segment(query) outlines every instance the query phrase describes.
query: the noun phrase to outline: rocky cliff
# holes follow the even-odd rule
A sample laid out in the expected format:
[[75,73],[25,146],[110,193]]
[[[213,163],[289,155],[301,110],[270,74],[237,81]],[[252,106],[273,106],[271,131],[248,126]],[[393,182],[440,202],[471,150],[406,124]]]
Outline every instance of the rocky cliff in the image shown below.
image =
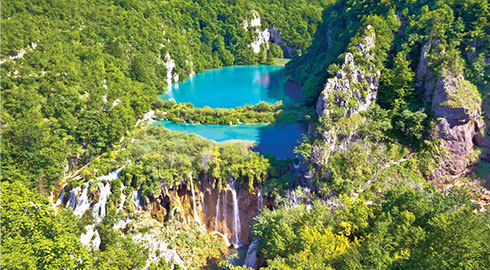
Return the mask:
[[[324,89],[321,93],[317,102],[316,111],[319,117],[323,118],[323,122],[327,122],[328,126],[321,131],[319,135],[322,139],[321,145],[316,145],[313,150],[313,162],[322,165],[326,164],[331,153],[335,151],[345,149],[345,147],[358,139],[356,132],[356,128],[358,127],[359,113],[367,110],[376,99],[379,83],[380,71],[376,69],[373,49],[375,46],[376,35],[374,30],[371,26],[367,26],[362,41],[355,46],[353,50],[345,54],[345,61],[341,68],[337,73],[335,77],[328,79]],[[343,121],[339,121],[342,117]]]
[[[233,184],[232,179],[225,189],[218,191],[215,181],[206,175],[202,175],[198,178],[182,180],[182,184],[170,189],[164,189],[158,196],[143,199],[139,191],[134,191],[128,195],[123,194],[126,188],[123,184],[114,186],[112,182],[119,178],[120,169],[107,176],[86,182],[77,187],[69,188],[65,186],[54,192],[53,196],[59,198],[53,206],[63,206],[73,209],[75,215],[81,217],[87,212],[91,212],[97,224],[104,219],[109,208],[115,209],[119,212],[124,214],[127,218],[113,225],[119,229],[126,229],[128,223],[139,220],[138,216],[151,218],[161,224],[171,224],[176,227],[185,227],[197,225],[203,230],[220,236],[228,246],[232,245],[236,246],[249,244],[251,240],[250,232],[253,219],[261,210],[265,206],[270,205],[270,199],[262,196],[258,186],[250,193],[248,188]],[[121,194],[117,200],[112,194]]]
[[[365,111],[376,98],[379,83],[380,71],[375,69],[373,50],[376,36],[373,28],[368,25],[363,41],[357,45],[353,53],[349,52],[345,54],[345,61],[341,68],[337,73],[335,77],[328,80],[324,89],[321,93],[317,103],[316,110],[319,117],[330,117],[332,112],[340,109],[346,110],[341,112],[341,116],[351,115],[361,111]],[[355,58],[357,58],[362,64],[356,63]]]
[[[424,88],[426,100],[431,106],[437,122],[434,128],[437,138],[441,139],[441,145],[448,150],[449,155],[443,157],[442,162],[439,168],[432,172],[430,178],[443,181],[464,175],[470,167],[474,165],[478,160],[477,153],[474,152],[474,142],[484,125],[481,116],[481,98],[477,88],[464,78],[462,70],[456,70],[445,67],[439,67],[432,65],[428,59],[428,54],[439,55],[444,54],[446,51],[437,51],[437,46],[439,42],[430,38],[423,48],[417,71],[417,86]],[[438,72],[433,71],[437,68]]]

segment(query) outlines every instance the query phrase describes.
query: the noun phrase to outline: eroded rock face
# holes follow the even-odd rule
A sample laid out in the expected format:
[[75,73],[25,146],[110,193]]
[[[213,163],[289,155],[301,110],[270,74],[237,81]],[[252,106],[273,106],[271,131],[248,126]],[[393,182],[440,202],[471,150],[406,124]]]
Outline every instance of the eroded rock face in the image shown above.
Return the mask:
[[[198,181],[194,181],[194,188],[197,214],[201,228],[211,232],[215,231],[226,237],[229,243],[233,243],[232,239],[235,232],[234,219],[234,207],[233,194],[230,188],[224,190],[219,193],[214,184],[214,180],[210,179],[205,175],[198,185]],[[158,198],[154,198],[151,204],[151,214],[154,219],[162,223],[170,218],[176,221],[176,215],[183,217],[181,219],[177,218],[184,226],[196,221],[194,217],[192,192],[184,186],[180,186],[179,190],[169,190],[165,196],[160,195]],[[255,188],[252,193],[249,193],[248,188],[237,186],[235,190],[237,199],[237,205],[239,225],[240,231],[235,235],[238,235],[240,244],[249,244],[251,239],[251,228],[254,217],[258,215],[262,207],[270,205],[271,201],[266,197],[259,196],[259,189]]]
[[[364,38],[362,42],[356,45],[355,49],[351,52],[346,53],[345,57],[345,61],[341,68],[337,73],[335,77],[328,79],[324,89],[320,95],[316,107],[316,112],[318,116],[326,119],[338,119],[342,117],[348,122],[354,123],[359,120],[359,112],[366,111],[376,100],[379,85],[380,71],[376,69],[374,51],[376,35],[372,27],[368,26],[365,32]],[[347,149],[349,145],[358,140],[356,132],[357,124],[353,124],[351,128],[340,127],[335,123],[318,134],[321,138],[321,142],[313,147],[312,152],[312,162],[322,166],[327,164],[330,154],[336,151],[343,151]]]
[[354,55],[349,51],[345,56],[345,61],[341,68],[337,73],[335,77],[328,80],[324,89],[320,95],[316,108],[317,116],[324,117],[329,117],[335,108],[345,108],[343,115],[351,115],[367,109],[376,99],[379,83],[380,71],[375,69],[373,50],[375,43],[375,33],[372,27],[368,26],[366,31],[367,33],[363,42],[358,44],[355,51],[364,63],[363,67],[355,63]]
[[[234,209],[232,194],[230,190],[226,190],[219,193],[217,189],[212,186],[210,181],[201,181],[201,188],[202,200],[199,204],[204,206],[198,207],[201,220],[208,231],[216,231],[225,235],[232,242],[233,229]],[[238,210],[240,225],[240,231],[239,236],[241,244],[249,244],[251,239],[251,228],[254,217],[258,215],[261,209],[260,200],[262,199],[267,206],[271,202],[266,198],[259,198],[258,193],[259,189],[255,189],[252,193],[249,193],[248,188],[236,187],[236,193],[238,204]]]
[[425,91],[426,101],[430,103],[435,116],[437,120],[437,135],[442,141],[442,146],[448,150],[449,154],[444,156],[440,168],[432,172],[430,179],[448,180],[452,178],[461,176],[466,172],[469,167],[473,165],[478,158],[473,157],[474,147],[474,142],[480,129],[484,127],[481,117],[481,99],[476,87],[464,79],[461,71],[457,72],[447,69],[443,69],[438,75],[431,69],[426,56],[430,53],[439,54],[444,54],[444,51],[434,51],[437,44],[436,40],[429,39],[426,45],[424,45],[417,71],[417,86],[424,87]]

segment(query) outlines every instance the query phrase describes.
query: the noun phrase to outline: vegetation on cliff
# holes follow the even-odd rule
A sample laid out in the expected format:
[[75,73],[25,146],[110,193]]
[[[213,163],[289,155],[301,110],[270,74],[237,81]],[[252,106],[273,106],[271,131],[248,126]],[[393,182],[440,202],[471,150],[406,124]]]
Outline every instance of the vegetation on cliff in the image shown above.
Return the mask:
[[[258,241],[259,266],[268,269],[490,269],[490,229],[487,205],[475,206],[490,193],[458,183],[440,191],[431,182],[441,174],[474,165],[490,143],[474,151],[475,132],[490,132],[482,126],[481,101],[488,99],[490,71],[490,10],[488,0],[384,0],[360,1],[352,0],[242,1],[174,0],[170,1],[118,0],[82,1],[40,0],[32,1],[2,1],[1,134],[1,266],[10,269],[168,269],[182,265],[166,258],[179,254],[190,269],[199,268],[222,256],[226,248],[217,236],[203,230],[198,217],[185,214],[197,210],[192,183],[207,181],[217,192],[227,189],[238,206],[237,188],[253,194],[255,219],[252,233]],[[291,78],[303,84],[302,99],[307,108],[267,103],[230,109],[195,108],[191,105],[158,100],[156,95],[172,83],[204,70],[225,65],[267,63],[282,53],[278,44],[261,44],[257,54],[251,46],[260,30],[276,27],[283,43],[299,55],[285,65]],[[157,117],[177,121],[208,123],[284,122],[311,119],[310,131],[296,151],[303,158],[300,163],[252,153],[250,142],[216,143],[194,135],[187,135],[140,124],[139,120],[153,107]],[[47,194],[80,189],[69,196],[89,206],[79,216],[47,199]],[[104,206],[104,218],[96,222],[92,202],[101,201],[102,187],[110,187]],[[99,178],[121,168],[120,176],[110,180]],[[263,193],[270,197],[264,209],[257,207]],[[88,242],[100,241],[97,249],[80,240],[89,234]],[[488,166],[481,166],[479,173],[488,175]],[[433,98],[436,93],[447,94],[447,99]],[[464,159],[464,167],[452,161],[456,158]],[[463,149],[458,156],[450,146]],[[438,106],[448,108],[449,112],[437,110]],[[257,26],[257,13],[263,24]],[[163,251],[176,251],[166,257]],[[121,221],[125,229],[116,227]]]

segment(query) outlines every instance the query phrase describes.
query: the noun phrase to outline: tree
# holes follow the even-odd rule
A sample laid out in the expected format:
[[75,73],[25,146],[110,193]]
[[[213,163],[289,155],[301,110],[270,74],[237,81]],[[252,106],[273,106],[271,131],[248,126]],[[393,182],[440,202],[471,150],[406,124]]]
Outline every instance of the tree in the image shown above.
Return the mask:
[[18,182],[12,183],[2,182],[1,189],[1,241],[2,249],[1,266],[6,269],[90,269],[91,261],[86,248],[82,246],[79,240],[80,231],[73,216],[64,211],[57,212],[49,206],[49,202],[43,197],[36,193],[31,191]]

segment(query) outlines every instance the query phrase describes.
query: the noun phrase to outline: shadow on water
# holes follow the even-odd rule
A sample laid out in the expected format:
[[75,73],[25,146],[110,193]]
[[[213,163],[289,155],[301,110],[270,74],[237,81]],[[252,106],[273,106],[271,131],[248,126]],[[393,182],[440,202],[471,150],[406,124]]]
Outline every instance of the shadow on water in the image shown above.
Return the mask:
[[259,127],[258,145],[253,150],[262,154],[273,154],[276,158],[280,159],[295,158],[294,148],[299,145],[301,135],[307,132],[307,126],[303,123],[291,123],[275,124]]
[[293,81],[287,79],[285,74],[285,70],[283,67],[282,69],[274,70],[268,72],[262,75],[260,79],[256,82],[261,85],[266,87],[267,91],[267,97],[273,99],[271,98],[276,98],[283,99],[285,103],[296,102],[301,102],[300,90],[301,92],[301,85]]
[[222,142],[232,140],[245,140],[257,142],[257,146],[253,150],[262,154],[271,154],[280,159],[295,158],[294,149],[299,143],[302,134],[307,132],[307,125],[303,123],[290,123],[268,124],[244,124],[232,126],[226,125],[177,123],[169,121],[156,121],[155,126],[162,126],[170,130],[191,134],[195,134],[207,139],[213,140],[218,142]]

